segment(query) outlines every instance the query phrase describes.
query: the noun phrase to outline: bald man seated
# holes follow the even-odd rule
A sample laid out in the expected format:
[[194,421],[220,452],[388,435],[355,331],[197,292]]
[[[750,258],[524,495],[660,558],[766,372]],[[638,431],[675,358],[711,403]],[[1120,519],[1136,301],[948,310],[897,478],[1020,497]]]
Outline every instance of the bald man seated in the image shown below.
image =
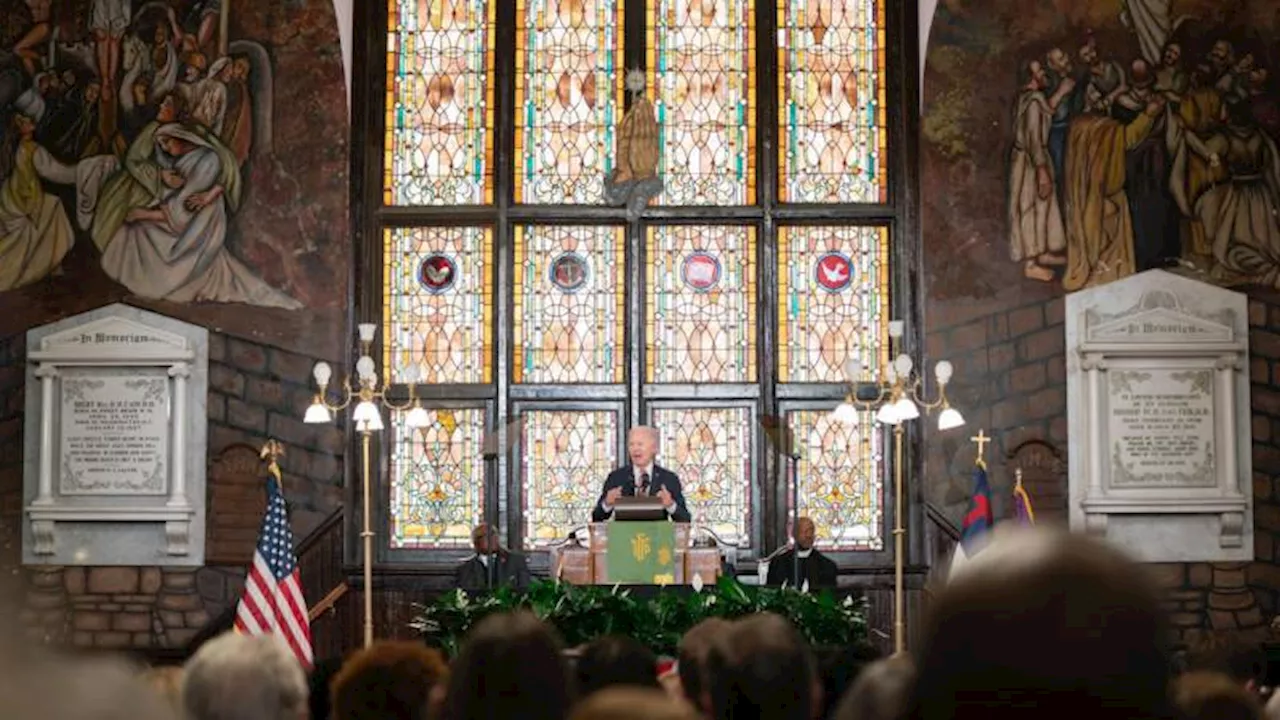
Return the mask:
[[662,501],[669,519],[675,522],[689,522],[691,517],[686,505],[680,480],[674,472],[655,464],[658,448],[658,434],[655,428],[637,425],[628,432],[628,448],[629,464],[612,472],[605,481],[600,498],[592,512],[592,522],[602,522],[613,518],[615,505],[619,497],[645,495],[657,497]]

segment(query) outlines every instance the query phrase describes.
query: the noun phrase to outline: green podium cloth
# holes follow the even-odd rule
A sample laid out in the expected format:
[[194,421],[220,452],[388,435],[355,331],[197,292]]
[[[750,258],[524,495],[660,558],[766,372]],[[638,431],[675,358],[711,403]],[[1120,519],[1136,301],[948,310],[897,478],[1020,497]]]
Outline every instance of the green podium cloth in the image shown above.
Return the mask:
[[675,530],[673,522],[664,521],[617,521],[609,523],[606,559],[608,583],[669,585],[675,583]]

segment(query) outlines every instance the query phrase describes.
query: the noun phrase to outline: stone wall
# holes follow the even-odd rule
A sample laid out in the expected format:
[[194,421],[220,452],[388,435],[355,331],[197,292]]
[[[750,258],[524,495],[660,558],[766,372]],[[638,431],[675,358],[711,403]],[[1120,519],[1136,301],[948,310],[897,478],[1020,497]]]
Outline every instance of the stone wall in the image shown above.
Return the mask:
[[[1054,450],[1062,465],[1049,473],[1035,473],[1041,485],[1029,488],[1039,522],[1066,522],[1066,465],[1067,450],[1064,305],[1061,296],[1028,301],[1020,288],[1011,288],[980,303],[940,303],[928,311],[927,359],[949,359],[957,366],[951,397],[970,422],[965,432],[946,434],[930,432],[926,442],[926,497],[953,517],[959,517],[968,501],[975,450],[968,438],[980,427],[996,440],[987,452],[996,518],[1008,516],[1014,470],[1025,462],[1016,451],[1029,443],[1042,442]],[[1166,602],[1179,642],[1187,642],[1200,632],[1243,632],[1265,637],[1280,600],[1280,392],[1280,295],[1253,293],[1250,304],[1253,454],[1256,562],[1244,564],[1157,564],[1152,566],[1168,594]]]
[[22,432],[24,337],[19,335],[0,342],[0,573],[0,591],[23,608],[19,619],[33,636],[48,641],[87,647],[134,649],[183,647],[200,628],[237,601],[243,587],[244,566],[250,561],[265,503],[262,486],[263,469],[256,452],[269,437],[283,442],[286,452],[280,462],[296,540],[300,541],[342,502],[344,435],[339,425],[307,426],[300,419],[312,396],[310,370],[315,360],[246,339],[210,332],[208,524],[206,567],[182,570],[150,567],[21,568]]

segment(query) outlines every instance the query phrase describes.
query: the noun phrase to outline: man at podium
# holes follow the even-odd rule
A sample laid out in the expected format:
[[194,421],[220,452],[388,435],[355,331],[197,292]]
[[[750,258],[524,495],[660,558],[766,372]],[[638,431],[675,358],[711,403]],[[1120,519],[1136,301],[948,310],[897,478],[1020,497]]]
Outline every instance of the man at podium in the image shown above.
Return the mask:
[[612,518],[615,504],[619,497],[628,496],[647,495],[659,498],[666,510],[667,517],[674,522],[689,522],[691,517],[685,503],[679,478],[676,474],[655,464],[658,447],[658,434],[655,428],[644,426],[636,426],[629,431],[627,444],[630,463],[610,473],[605,481],[600,498],[592,512],[592,522],[602,522]]

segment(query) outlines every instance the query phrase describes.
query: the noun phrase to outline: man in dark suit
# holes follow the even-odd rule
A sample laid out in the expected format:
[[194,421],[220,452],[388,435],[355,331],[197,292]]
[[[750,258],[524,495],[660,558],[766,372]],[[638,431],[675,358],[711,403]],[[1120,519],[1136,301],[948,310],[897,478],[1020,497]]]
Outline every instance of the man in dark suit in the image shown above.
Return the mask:
[[806,517],[799,517],[797,523],[797,531],[795,535],[795,543],[798,548],[799,568],[799,584],[795,580],[795,564],[797,556],[797,550],[793,548],[775,556],[769,563],[766,585],[771,586],[782,586],[785,582],[788,586],[802,588],[807,587],[812,590],[837,588],[837,564],[813,548],[816,537],[816,529],[812,520]]
[[482,523],[473,530],[472,536],[476,554],[464,561],[455,571],[455,582],[457,587],[469,592],[483,591],[491,587],[490,582],[494,582],[493,586],[510,585],[519,588],[526,588],[530,582],[530,572],[525,559],[521,554],[509,551],[500,545],[496,532],[487,525]]
[[600,498],[592,512],[592,522],[602,522],[613,517],[614,505],[619,497],[626,496],[646,495],[658,497],[663,503],[669,519],[675,522],[689,522],[691,517],[685,503],[679,478],[676,474],[655,464],[658,447],[658,432],[652,427],[638,426],[631,429],[628,435],[628,448],[629,464],[610,473],[604,484]]

